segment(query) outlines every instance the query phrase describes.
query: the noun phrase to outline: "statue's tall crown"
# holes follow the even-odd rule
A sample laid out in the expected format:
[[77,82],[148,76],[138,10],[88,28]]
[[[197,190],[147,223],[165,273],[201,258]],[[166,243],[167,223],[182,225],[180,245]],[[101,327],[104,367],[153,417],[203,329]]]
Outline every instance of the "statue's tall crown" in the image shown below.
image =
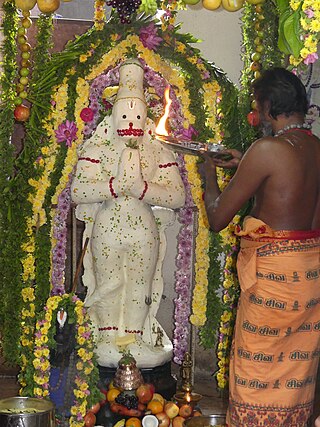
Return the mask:
[[137,98],[146,103],[143,87],[144,70],[138,58],[132,58],[128,59],[121,64],[119,72],[120,76],[119,83],[119,87],[116,98],[115,102],[121,99]]

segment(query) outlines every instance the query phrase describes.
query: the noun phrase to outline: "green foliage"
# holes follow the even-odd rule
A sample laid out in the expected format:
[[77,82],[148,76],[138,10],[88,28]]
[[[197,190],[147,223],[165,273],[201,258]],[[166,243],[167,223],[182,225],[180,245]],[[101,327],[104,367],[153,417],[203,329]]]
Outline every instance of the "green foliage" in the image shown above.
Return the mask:
[[[4,40],[2,48],[3,60],[3,71],[0,78],[1,91],[0,120],[0,205],[0,269],[1,273],[0,296],[1,303],[0,308],[0,332],[4,356],[6,360],[11,360],[15,363],[18,357],[18,342],[20,334],[19,311],[19,296],[20,292],[19,281],[20,262],[18,257],[21,252],[16,243],[20,238],[21,228],[19,222],[19,214],[16,218],[11,203],[13,197],[12,190],[15,180],[15,172],[14,163],[15,149],[11,142],[14,126],[14,118],[13,113],[14,109],[15,87],[13,83],[17,76],[16,54],[17,56],[16,38],[18,23],[18,17],[16,9],[12,2],[4,2],[3,7],[3,30]],[[11,231],[12,222],[17,222],[16,228]],[[17,251],[17,256],[12,258],[12,249]]]
[[[244,65],[241,77],[241,86],[239,107],[241,119],[241,131],[244,149],[247,149],[260,135],[260,130],[249,125],[247,119],[247,115],[252,109],[251,105],[253,98],[251,90],[251,85],[254,77],[250,67],[252,60],[252,56],[255,52],[256,46],[254,41],[257,36],[255,26],[258,21],[255,5],[246,2],[243,9],[242,22],[242,33],[243,41],[242,58]],[[264,19],[260,21],[261,30],[263,31],[263,45],[264,49],[260,61],[262,70],[268,69],[272,67],[285,65],[285,59],[283,53],[278,50],[278,11],[274,4],[267,1],[261,4]],[[282,1],[287,3],[287,0]]]
[[294,57],[298,58],[301,50],[303,46],[303,41],[300,36],[301,32],[301,25],[300,23],[302,7],[302,1],[298,8],[294,11],[291,9],[289,0],[274,0],[276,5],[278,9],[279,17],[279,25],[278,44],[279,50],[288,55],[292,54]]

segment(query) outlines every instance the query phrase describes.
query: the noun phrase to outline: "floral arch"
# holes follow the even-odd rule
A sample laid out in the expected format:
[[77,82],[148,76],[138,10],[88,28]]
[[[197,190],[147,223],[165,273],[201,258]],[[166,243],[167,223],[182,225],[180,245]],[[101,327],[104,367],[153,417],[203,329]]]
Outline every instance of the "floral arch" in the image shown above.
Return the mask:
[[[157,121],[163,112],[164,89],[169,86],[173,103],[169,123],[172,134],[242,149],[256,134],[256,130],[247,126],[247,115],[251,108],[250,83],[256,70],[252,68],[252,58],[257,52],[257,31],[265,31],[265,46],[258,62],[262,68],[283,63],[284,55],[275,47],[278,17],[274,7],[246,4],[243,15],[244,63],[241,95],[220,69],[202,57],[198,49],[191,46],[198,41],[191,34],[182,34],[174,19],[178,2],[160,2],[163,14],[159,19],[143,16],[129,25],[122,25],[114,14],[106,22],[103,0],[95,0],[94,25],[83,35],[68,43],[62,52],[50,54],[53,21],[52,16],[42,14],[36,22],[37,34],[33,52],[34,60],[28,95],[31,114],[26,124],[22,152],[16,153],[11,141],[14,136],[15,87],[11,84],[17,77],[16,44],[19,16],[13,0],[4,3],[4,72],[1,80],[2,90],[1,123],[7,123],[0,128],[1,166],[0,170],[1,198],[0,269],[2,273],[0,320],[3,350],[6,359],[20,366],[21,394],[47,397],[46,380],[50,367],[42,363],[53,342],[53,318],[61,308],[66,310],[77,326],[77,345],[81,355],[78,383],[76,389],[79,406],[73,410],[83,416],[90,402],[83,390],[93,386],[97,374],[91,344],[85,347],[83,340],[90,332],[83,303],[65,284],[66,266],[67,220],[71,208],[70,184],[77,159],[77,148],[88,138],[105,115],[109,114],[119,77],[118,70],[120,63],[127,58],[139,57],[145,69],[145,92],[150,117]],[[174,362],[180,364],[187,349],[190,323],[199,328],[200,342],[206,348],[215,348],[218,356],[217,382],[220,389],[226,388],[228,378],[228,360],[238,289],[235,271],[235,260],[239,244],[231,231],[241,219],[240,215],[224,230],[217,235],[209,231],[202,198],[203,190],[196,157],[178,155],[179,166],[187,194],[186,206],[179,211],[180,228],[176,263],[173,343],[174,347]],[[220,187],[228,182],[230,173],[220,173]],[[87,372],[89,386],[84,384],[82,375]],[[191,239],[196,229],[195,242]],[[221,253],[224,260],[221,266]]]

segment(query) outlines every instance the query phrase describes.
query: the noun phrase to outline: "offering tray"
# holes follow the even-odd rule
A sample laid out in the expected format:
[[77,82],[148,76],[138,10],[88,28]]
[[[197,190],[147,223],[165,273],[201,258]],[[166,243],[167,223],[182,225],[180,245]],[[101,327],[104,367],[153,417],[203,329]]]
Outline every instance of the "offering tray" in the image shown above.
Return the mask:
[[179,139],[174,137],[162,135],[157,134],[156,137],[159,141],[163,143],[169,148],[177,152],[181,152],[182,154],[199,155],[204,152],[210,153],[211,157],[221,157],[226,155],[222,152],[227,148],[221,144],[216,144],[214,143],[210,144],[197,141]]

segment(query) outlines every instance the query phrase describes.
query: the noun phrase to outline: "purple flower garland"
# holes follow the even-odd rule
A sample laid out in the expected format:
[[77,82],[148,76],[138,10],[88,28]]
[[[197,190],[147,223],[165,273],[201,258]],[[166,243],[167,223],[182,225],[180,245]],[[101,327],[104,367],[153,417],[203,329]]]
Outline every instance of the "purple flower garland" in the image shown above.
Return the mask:
[[65,294],[65,264],[66,258],[67,236],[67,218],[70,210],[71,200],[71,195],[70,191],[71,183],[71,175],[69,175],[68,183],[64,190],[59,195],[55,214],[53,218],[53,237],[56,241],[56,243],[53,247],[52,252],[52,260],[51,283],[52,283],[51,296]]
[[190,185],[188,179],[182,156],[179,156],[179,166],[180,172],[186,191],[186,202],[184,207],[178,211],[178,220],[182,225],[178,237],[178,248],[176,260],[175,285],[175,289],[177,296],[174,301],[175,305],[174,312],[173,351],[173,361],[178,364],[182,363],[185,353],[189,348],[190,325],[189,318],[191,311],[192,269],[193,249],[193,231],[194,205],[191,193]]

